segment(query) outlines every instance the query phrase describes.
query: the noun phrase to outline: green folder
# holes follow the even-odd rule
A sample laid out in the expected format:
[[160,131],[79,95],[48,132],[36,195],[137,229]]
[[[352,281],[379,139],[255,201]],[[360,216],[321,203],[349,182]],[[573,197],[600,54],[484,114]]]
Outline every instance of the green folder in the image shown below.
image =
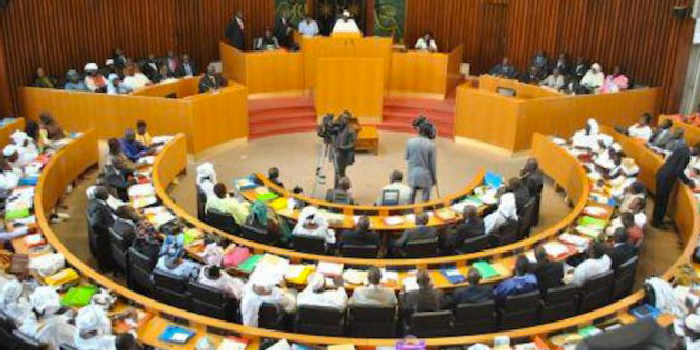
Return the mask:
[[585,338],[586,337],[592,336],[600,333],[600,331],[597,327],[593,326],[588,326],[578,330],[578,334]]
[[498,276],[499,274],[492,265],[487,262],[477,262],[473,264],[473,267],[477,269],[483,279],[486,279]]
[[262,254],[257,254],[251,256],[243,262],[237,266],[237,269],[243,272],[248,273],[252,273],[252,272],[258,263],[259,261],[263,256]]
[[257,200],[266,201],[270,201],[275,199],[279,197],[278,195],[272,192],[266,192],[268,193],[258,194],[256,198]]
[[97,293],[98,289],[95,285],[84,285],[82,286],[74,287],[70,288],[66,294],[61,298],[61,303],[63,306],[74,307],[82,307],[88,305],[90,302],[92,297]]
[[602,219],[586,216],[584,216],[579,219],[579,224],[588,227],[588,228],[603,229],[606,227],[606,221]]

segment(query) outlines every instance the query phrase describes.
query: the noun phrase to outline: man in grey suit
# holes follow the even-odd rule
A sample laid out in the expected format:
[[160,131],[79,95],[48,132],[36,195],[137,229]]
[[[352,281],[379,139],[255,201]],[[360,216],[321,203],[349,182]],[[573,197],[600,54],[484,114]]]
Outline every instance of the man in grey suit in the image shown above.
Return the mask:
[[438,238],[437,230],[433,227],[428,227],[429,217],[425,212],[417,214],[415,218],[416,227],[405,230],[403,234],[397,240],[393,241],[392,246],[396,253],[403,254],[402,250],[408,244],[412,242],[435,240]]
[[378,306],[395,306],[397,303],[397,299],[394,290],[390,288],[380,286],[380,282],[382,277],[381,272],[376,266],[371,266],[368,270],[368,276],[367,276],[369,285],[356,288],[352,296],[349,301],[349,305]]
[[673,136],[671,130],[673,123],[670,119],[666,119],[660,126],[659,124],[659,129],[655,133],[650,141],[651,145],[662,148],[670,141]]
[[419,136],[412,138],[407,142],[406,153],[405,157],[407,162],[408,174],[408,184],[411,188],[411,204],[415,203],[416,196],[419,189],[422,193],[423,201],[426,202],[430,200],[431,191],[433,186],[437,185],[436,172],[436,147],[432,139],[434,135],[434,127],[428,122],[420,124],[419,129]]

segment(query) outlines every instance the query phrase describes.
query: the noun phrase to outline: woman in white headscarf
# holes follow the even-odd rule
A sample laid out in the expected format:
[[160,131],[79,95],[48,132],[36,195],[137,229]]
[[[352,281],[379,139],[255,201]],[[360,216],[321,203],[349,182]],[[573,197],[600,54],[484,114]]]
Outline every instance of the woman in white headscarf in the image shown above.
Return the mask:
[[503,194],[500,198],[498,207],[496,211],[488,215],[484,219],[485,231],[489,235],[509,220],[518,220],[515,198],[514,194],[511,191]]
[[599,126],[596,120],[592,118],[589,118],[586,123],[584,129],[578,130],[574,135],[572,139],[572,143],[574,147],[592,149],[596,149],[598,146],[598,142]]
[[329,225],[325,217],[319,215],[317,207],[307,206],[301,212],[297,223],[292,233],[293,235],[308,236],[324,238],[328,244],[335,244],[335,235],[333,231],[328,229]]
[[288,291],[279,287],[258,281],[251,281],[244,287],[241,302],[241,307],[242,321],[245,326],[257,327],[259,310],[263,303],[268,303],[276,305],[281,308],[287,313],[293,313],[296,307],[296,300],[294,295]]
[[[60,308],[60,297],[54,287],[42,286],[36,288],[29,298],[32,308],[43,321],[39,324],[32,325],[31,322],[25,322],[20,329],[22,333],[33,336],[42,343],[47,344],[50,350],[59,350],[61,344],[70,344],[76,331],[75,326],[69,324],[70,318],[68,314],[56,315],[56,313]],[[35,327],[34,332],[32,332],[31,326]]]
[[217,181],[217,175],[213,165],[210,163],[203,163],[196,168],[196,184],[203,193],[209,198],[214,195],[213,189]]
[[601,65],[595,62],[581,80],[580,84],[592,92],[597,93],[603,86],[605,82],[605,74],[603,73]]
[[14,321],[17,326],[21,326],[26,322],[32,322],[32,318],[34,318],[30,305],[26,298],[22,297],[23,289],[23,284],[14,278],[3,285],[0,291],[0,310],[1,310]]
[[347,294],[343,285],[337,286],[338,288],[334,290],[326,290],[325,285],[326,277],[319,273],[313,273],[308,277],[307,286],[297,298],[297,305],[305,305],[337,308],[342,311],[346,308],[348,300]]
[[89,305],[80,309],[75,319],[75,323],[76,329],[73,338],[74,344],[78,350],[116,350],[115,342],[116,338],[111,334],[111,323],[102,307],[95,305]]
[[27,158],[34,160],[39,154],[38,150],[34,141],[28,134],[22,131],[17,130],[10,136],[13,142],[18,148],[22,148],[24,151],[23,155]]

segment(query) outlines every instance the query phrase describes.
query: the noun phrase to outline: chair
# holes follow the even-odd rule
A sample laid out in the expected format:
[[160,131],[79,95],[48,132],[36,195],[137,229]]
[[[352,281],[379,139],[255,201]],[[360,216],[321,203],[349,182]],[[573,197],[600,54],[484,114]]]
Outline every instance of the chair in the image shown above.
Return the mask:
[[235,235],[239,232],[239,228],[233,216],[219,211],[210,209],[206,211],[206,218],[205,222],[209,225],[230,234]]
[[229,321],[236,321],[237,308],[238,302],[229,298],[220,290],[200,284],[194,281],[190,281],[187,287],[187,292],[191,299],[191,308],[193,312],[203,315]]
[[128,263],[127,248],[128,248],[126,242],[121,235],[115,232],[114,228],[109,228],[109,240],[110,244],[111,256],[115,264],[115,268],[116,272],[122,273],[126,276],[128,281],[128,271],[127,267]]
[[400,191],[397,189],[386,189],[382,191],[381,198],[379,205],[382,206],[395,206],[399,205],[400,199]]
[[197,217],[199,221],[205,222],[206,220],[206,204],[207,200],[206,193],[197,185],[196,184],[197,200]]
[[519,220],[518,233],[518,239],[521,240],[530,235],[532,226],[536,198],[531,198],[525,205],[523,208],[523,212]]
[[637,266],[638,264],[638,257],[634,257],[619,266],[615,272],[615,282],[613,290],[613,300],[618,300],[623,298],[631,294],[634,284]]
[[59,346],[59,350],[78,350],[77,348],[71,345],[67,344],[63,344]]
[[295,319],[295,331],[299,333],[328,336],[342,336],[344,329],[344,318],[343,312],[335,308],[305,305],[298,307]]
[[436,237],[435,239],[419,240],[407,243],[403,249],[403,254],[405,258],[420,258],[436,256],[438,249],[438,240]]
[[454,311],[455,320],[454,325],[455,335],[467,335],[491,333],[496,332],[498,328],[498,318],[495,301],[487,301],[487,302],[476,304],[461,304],[456,307]]
[[501,310],[500,329],[503,330],[521,328],[535,325],[539,322],[540,300],[539,290],[537,291],[523,294],[507,296],[504,301]]
[[0,310],[0,329],[3,329],[9,332],[10,332],[16,328],[16,326],[13,320],[4,312]]
[[129,272],[129,288],[144,294],[149,295],[153,292],[154,285],[151,279],[151,274],[157,262],[143,254],[133,247],[128,248]]
[[258,315],[258,327],[262,328],[280,330],[284,329],[283,322],[285,314],[281,307],[275,304],[265,302],[264,301],[259,310]]
[[16,344],[14,348],[16,350],[47,350],[48,346],[39,342],[39,341],[32,337],[26,335],[20,332],[17,329],[12,332],[12,336],[16,339]]
[[0,328],[0,344],[3,344],[4,348],[4,349],[11,350],[15,350],[17,345],[17,338],[13,336],[12,331],[4,329],[5,328]]
[[86,216],[88,227],[88,236],[91,255],[97,260],[99,271],[104,272],[111,271],[115,265],[114,259],[112,258],[110,236],[109,230],[103,223],[95,222],[92,218],[88,216],[86,210]]
[[549,289],[543,299],[543,303],[540,320],[543,324],[571,317],[576,315],[579,298],[580,288],[575,285],[568,285]]
[[424,338],[448,336],[452,335],[453,331],[454,318],[452,312],[449,310],[442,310],[444,311],[428,312],[415,312],[409,316],[408,322],[407,333],[420,338]]
[[268,233],[266,229],[256,227],[252,225],[245,224],[241,226],[242,230],[242,234],[244,238],[261,244],[268,244],[272,243],[272,238]]
[[346,257],[361,258],[377,258],[379,251],[379,247],[375,245],[361,245],[363,246],[355,245],[342,245],[340,251],[342,256]]
[[610,270],[585,282],[582,288],[581,299],[579,307],[579,313],[586,313],[607,305],[610,301],[615,281],[614,271]]
[[348,328],[349,336],[363,338],[392,338],[396,337],[397,316],[396,307],[364,306],[357,305],[355,306],[350,306],[348,310]]
[[464,240],[461,246],[456,250],[460,254],[466,254],[478,252],[485,250],[489,247],[489,243],[490,237],[487,235],[483,235],[481,236],[472,238]]
[[518,241],[518,236],[519,222],[516,220],[509,220],[502,225],[494,232],[490,236],[490,245],[493,247],[503,246],[515,243]]
[[187,283],[188,278],[176,276],[164,271],[157,269],[153,270],[153,278],[155,290],[155,297],[166,304],[184,309],[189,309],[189,299],[186,293]]
[[293,235],[291,239],[291,243],[292,247],[295,251],[312,254],[325,254],[326,250],[326,242],[324,238],[304,235]]

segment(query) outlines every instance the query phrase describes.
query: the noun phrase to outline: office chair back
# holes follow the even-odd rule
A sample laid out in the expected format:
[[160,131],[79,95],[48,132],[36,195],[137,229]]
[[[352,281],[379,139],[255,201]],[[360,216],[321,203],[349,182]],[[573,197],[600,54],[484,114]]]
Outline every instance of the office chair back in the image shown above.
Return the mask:
[[582,288],[582,293],[579,310],[579,313],[586,313],[609,304],[615,282],[614,270],[610,270],[585,282]]
[[197,185],[195,185],[197,193],[197,217],[199,221],[205,222],[206,220],[206,204],[207,200],[206,193]]
[[129,287],[142,293],[149,295],[153,292],[153,283],[151,279],[151,274],[157,262],[145,255],[141,253],[133,247],[128,248],[129,270]]
[[353,337],[370,338],[392,338],[396,337],[397,318],[396,307],[392,306],[379,306],[355,305],[348,308],[348,329],[349,335]]
[[206,223],[213,227],[228,233],[234,235],[238,233],[239,229],[234,217],[226,213],[223,213],[216,210],[210,209],[206,211]]
[[507,296],[504,301],[503,307],[501,311],[501,315],[500,330],[522,328],[535,325],[539,323],[540,304],[540,292],[538,290],[533,292],[517,295]]
[[284,329],[283,321],[284,317],[284,312],[279,305],[265,302],[264,301],[259,310],[258,315],[258,327],[261,328],[281,330]]
[[436,256],[438,249],[438,240],[436,237],[435,239],[419,240],[407,243],[403,249],[405,258],[420,258]]
[[47,350],[48,346],[39,342],[39,341],[34,338],[24,334],[15,329],[12,333],[16,340],[15,346],[14,350]]
[[379,247],[375,245],[342,245],[340,250],[342,256],[346,257],[361,258],[377,258],[379,253]]
[[491,333],[496,332],[498,328],[498,318],[495,301],[489,301],[477,304],[461,304],[456,307],[454,311],[455,321],[454,320],[455,335],[467,335]]
[[272,237],[268,233],[267,229],[257,227],[252,225],[244,224],[242,227],[242,233],[244,238],[261,244],[268,244],[272,242]]
[[452,312],[449,310],[441,310],[443,311],[429,312],[416,312],[409,316],[408,326],[407,330],[408,334],[414,335],[420,338],[441,337],[453,335],[454,329],[454,318]]
[[638,265],[638,257],[634,257],[619,266],[615,272],[615,283],[613,291],[613,297],[616,301],[631,294],[634,284],[636,274],[636,270]]
[[548,289],[543,299],[543,302],[541,314],[541,323],[548,323],[577,315],[577,308],[579,301],[580,287],[571,284],[563,286]]
[[238,304],[236,302],[231,300],[221,291],[215,288],[200,284],[194,281],[190,281],[187,287],[187,292],[192,300],[192,309],[195,313],[220,319],[233,321],[237,313],[233,306]]
[[109,238],[111,251],[111,255],[115,265],[116,270],[126,275],[128,274],[127,267],[128,263],[127,250],[126,243],[123,237],[117,233],[113,228],[109,228]]
[[165,303],[173,306],[185,309],[190,309],[190,301],[186,293],[188,278],[176,276],[165,271],[155,269],[153,272],[153,280],[156,298]]
[[293,235],[291,241],[292,246],[295,251],[312,254],[325,254],[326,248],[326,242],[324,238],[311,236],[301,235]]
[[479,252],[484,250],[489,247],[489,239],[490,239],[488,235],[480,235],[482,236],[466,239],[462,243],[462,244],[457,250],[459,254],[466,254]]
[[295,330],[299,333],[327,336],[342,336],[344,332],[344,318],[343,312],[335,308],[303,305],[298,307],[295,322]]
[[495,247],[507,245],[515,243],[518,241],[518,236],[519,222],[516,220],[507,220],[504,224],[500,226],[497,230],[490,235],[492,237],[490,243],[491,246]]

